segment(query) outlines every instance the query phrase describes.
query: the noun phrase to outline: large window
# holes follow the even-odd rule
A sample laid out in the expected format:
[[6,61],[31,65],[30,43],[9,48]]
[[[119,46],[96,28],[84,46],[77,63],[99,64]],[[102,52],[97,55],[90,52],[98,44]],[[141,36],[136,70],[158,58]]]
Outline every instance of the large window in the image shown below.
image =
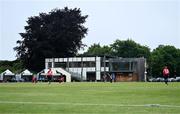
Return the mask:
[[128,62],[120,62],[119,65],[119,70],[131,70],[130,67],[130,63]]
[[110,67],[111,65],[110,70],[113,71],[121,71],[121,72],[125,71],[130,72],[135,70],[136,68],[136,62],[111,62],[111,63]]

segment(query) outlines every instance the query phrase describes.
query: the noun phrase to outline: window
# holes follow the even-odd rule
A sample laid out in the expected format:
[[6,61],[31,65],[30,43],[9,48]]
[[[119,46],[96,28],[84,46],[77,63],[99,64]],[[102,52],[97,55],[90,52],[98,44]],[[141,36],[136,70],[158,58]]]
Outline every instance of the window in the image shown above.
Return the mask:
[[111,65],[110,69],[112,70],[110,71],[130,71],[134,70],[136,66],[135,66],[134,62],[112,62]]
[[90,66],[88,67],[96,67],[96,63],[94,62],[90,62]]
[[119,69],[119,64],[117,62],[113,62],[112,65],[112,71],[118,71]]
[[[69,65],[69,67],[80,67],[78,68],[82,67],[81,63],[82,65],[82,62],[70,62]],[[96,63],[95,65],[95,62],[83,62],[83,67],[95,67]]]
[[[109,62],[106,62],[105,65],[107,67],[109,67]],[[104,67],[104,62],[101,62],[101,67]]]
[[120,62],[119,65],[120,69],[119,67],[119,70],[130,70],[129,67],[130,66],[129,62]]
[[83,62],[83,67],[95,67],[96,63],[95,65],[95,62]]
[[137,62],[131,62],[131,70],[132,70],[136,71],[137,67]]
[[66,62],[55,62],[54,65],[54,67],[59,67],[64,68],[68,67],[66,65]]
[[69,67],[81,67],[81,62],[70,62],[69,65]]
[[48,68],[52,68],[52,63],[50,62],[48,62]]

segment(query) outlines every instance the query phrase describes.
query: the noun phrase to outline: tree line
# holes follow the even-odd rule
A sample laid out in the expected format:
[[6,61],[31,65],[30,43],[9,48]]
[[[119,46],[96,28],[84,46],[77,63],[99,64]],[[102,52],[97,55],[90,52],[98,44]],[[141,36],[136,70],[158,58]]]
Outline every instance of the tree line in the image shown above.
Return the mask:
[[86,45],[82,43],[82,39],[87,35],[88,29],[84,25],[89,15],[82,15],[79,8],[70,9],[66,7],[62,9],[54,9],[47,13],[41,13],[37,16],[32,16],[28,18],[26,27],[24,25],[25,33],[19,33],[22,39],[17,41],[17,45],[14,49],[17,53],[17,60],[11,62],[7,61],[0,61],[0,72],[5,69],[8,68],[14,71],[18,72],[18,70],[28,69],[32,71],[37,72],[41,71],[44,67],[45,62],[45,58],[58,58],[62,57],[85,56],[116,56],[128,58],[137,57],[143,57],[147,58],[148,68],[148,75],[155,76],[160,76],[162,69],[165,65],[169,67],[172,75],[176,74],[180,76],[180,49],[178,49],[173,46],[164,45],[160,45],[155,49],[151,52],[149,47],[141,45],[130,39],[124,41],[119,39],[115,40],[113,44],[101,46],[100,44],[93,44],[89,47],[87,51],[82,54],[79,54],[78,51],[86,46]]
[[180,76],[180,49],[177,48],[173,46],[167,45],[160,45],[155,49],[151,51],[149,47],[141,45],[132,40],[128,39],[129,40],[116,40],[113,44],[101,46],[100,44],[94,44],[89,47],[87,51],[82,55],[87,56],[100,56],[104,55],[109,56],[117,56],[127,58],[142,57],[146,58],[148,67],[147,66],[147,70],[148,76],[150,76],[157,77],[162,76],[162,70],[164,66],[168,66],[169,70],[170,68],[170,73],[171,77],[178,75]]

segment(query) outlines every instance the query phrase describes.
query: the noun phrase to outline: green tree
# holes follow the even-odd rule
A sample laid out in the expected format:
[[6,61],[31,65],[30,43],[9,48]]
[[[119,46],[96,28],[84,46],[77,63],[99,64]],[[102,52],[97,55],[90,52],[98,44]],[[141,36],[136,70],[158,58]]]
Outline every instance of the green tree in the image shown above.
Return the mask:
[[73,9],[69,9],[66,7],[63,9],[55,9],[48,13],[41,13],[37,16],[29,17],[27,22],[27,26],[23,27],[25,28],[25,33],[20,33],[22,40],[18,40],[17,42],[18,46],[14,48],[17,53],[17,57],[21,60],[22,60],[25,67],[31,70],[35,71],[39,71],[43,69],[44,68],[45,58],[60,57],[65,57],[72,56],[76,55],[78,50],[84,46],[82,43],[82,39],[84,38],[87,33],[87,28],[84,27],[83,24],[88,16],[87,15],[83,16],[82,17],[80,9],[75,8]]
[[164,46],[165,45],[160,45],[155,49],[154,49],[151,55],[151,61],[152,75],[156,77],[158,76],[162,76],[162,70],[164,66],[168,66],[168,67],[170,70],[170,75],[173,76],[174,76],[174,73],[176,70],[177,74],[180,74],[180,50],[175,48],[174,46],[168,46],[170,45]]
[[15,73],[19,73],[24,70],[23,67],[24,69],[22,62],[19,60],[15,60],[13,61],[0,61],[0,73],[1,73],[7,69],[8,69]]
[[111,45],[111,47],[113,51],[113,55],[115,56],[126,57],[130,58],[131,57],[144,57],[148,59],[149,59],[150,55],[150,50],[147,46],[143,46],[137,43],[132,40],[129,39],[125,41],[117,40]]
[[105,56],[111,55],[112,52],[110,47],[105,45],[103,46],[102,47],[99,43],[97,44],[95,43],[89,47],[87,51],[87,52],[84,53],[85,56],[102,56],[107,55]]
[[176,60],[176,64],[175,71],[178,73],[175,75],[180,76],[180,49],[177,49],[177,55]]

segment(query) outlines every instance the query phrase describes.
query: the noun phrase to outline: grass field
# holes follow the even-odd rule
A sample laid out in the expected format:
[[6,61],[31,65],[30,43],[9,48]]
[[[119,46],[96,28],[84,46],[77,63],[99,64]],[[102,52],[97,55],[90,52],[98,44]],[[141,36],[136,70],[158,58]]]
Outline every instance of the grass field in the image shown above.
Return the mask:
[[61,84],[57,83],[53,83],[49,85],[46,83],[39,83],[35,84],[29,83],[0,83],[0,113],[4,114],[11,113],[46,113],[53,114],[51,113],[74,114],[120,114],[118,113],[127,114],[180,114],[180,83],[169,83],[168,86],[163,83],[143,83],[133,82],[125,83],[127,82],[119,83],[86,83],[65,83]]

